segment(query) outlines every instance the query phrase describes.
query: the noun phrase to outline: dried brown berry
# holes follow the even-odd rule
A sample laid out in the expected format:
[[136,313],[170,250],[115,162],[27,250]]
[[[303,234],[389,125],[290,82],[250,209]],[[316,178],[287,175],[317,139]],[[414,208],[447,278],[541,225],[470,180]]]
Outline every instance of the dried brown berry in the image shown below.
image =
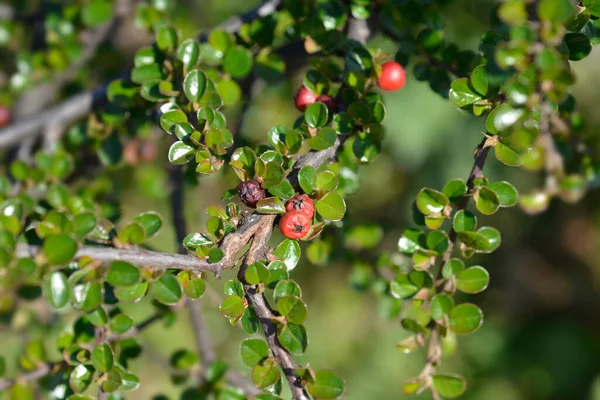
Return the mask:
[[247,206],[252,208],[256,208],[256,203],[266,197],[265,191],[256,180],[251,180],[240,183],[237,189],[237,192],[242,202]]

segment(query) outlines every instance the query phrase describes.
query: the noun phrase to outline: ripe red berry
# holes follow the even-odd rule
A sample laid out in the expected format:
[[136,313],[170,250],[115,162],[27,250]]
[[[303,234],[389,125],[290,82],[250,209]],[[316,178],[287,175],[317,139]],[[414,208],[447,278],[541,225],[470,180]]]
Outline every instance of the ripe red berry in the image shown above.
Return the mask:
[[299,211],[303,213],[310,219],[314,216],[315,208],[313,202],[307,195],[303,194],[304,195],[296,195],[289,200],[286,204],[286,209],[289,213],[289,211]]
[[247,206],[251,208],[256,208],[256,203],[266,197],[265,191],[256,180],[250,180],[240,183],[237,189],[237,192],[240,197],[241,201]]
[[299,90],[295,98],[295,105],[298,110],[304,112],[308,106],[314,103],[317,99],[318,95],[314,93],[305,87],[303,85]]
[[337,104],[335,100],[335,99],[330,96],[326,95],[319,95],[321,96],[317,97],[316,101],[324,103],[331,113],[335,113],[337,109]]
[[400,89],[404,86],[406,79],[405,72],[402,66],[398,63],[394,61],[390,61],[382,64],[381,69],[381,73],[379,76],[377,83],[380,88],[387,91],[391,91]]
[[299,239],[305,236],[308,232],[310,228],[310,219],[307,215],[300,211],[287,211],[281,218],[279,222],[279,227],[282,234],[288,238],[293,239]]
[[8,125],[11,121],[11,114],[10,109],[4,106],[0,105],[0,127],[3,127]]

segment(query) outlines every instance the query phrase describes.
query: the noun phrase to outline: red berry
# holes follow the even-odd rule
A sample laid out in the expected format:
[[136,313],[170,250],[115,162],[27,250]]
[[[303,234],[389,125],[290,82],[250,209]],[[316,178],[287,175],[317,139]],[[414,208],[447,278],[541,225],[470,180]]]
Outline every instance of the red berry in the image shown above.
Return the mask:
[[295,98],[295,105],[298,110],[304,112],[308,106],[314,103],[317,99],[318,95],[310,91],[310,90],[303,86],[299,90]]
[[307,195],[303,194],[304,195],[296,195],[289,200],[286,204],[286,209],[289,213],[289,211],[299,211],[303,213],[310,219],[314,216],[315,208],[313,202]]
[[256,208],[257,202],[267,197],[264,190],[257,181],[253,180],[241,182],[237,189],[237,192],[240,197],[241,201],[247,206],[251,208]]
[[337,104],[335,100],[335,99],[330,96],[326,95],[319,95],[321,96],[317,97],[316,101],[324,103],[331,113],[335,113],[337,108]]
[[390,61],[382,64],[381,69],[381,73],[379,76],[377,83],[380,88],[387,91],[392,91],[400,89],[404,86],[406,79],[405,72],[402,66],[398,63],[394,61]]
[[282,234],[288,238],[293,239],[299,239],[305,236],[308,232],[310,228],[310,219],[307,215],[300,211],[287,211],[281,218],[279,222],[279,227]]
[[3,127],[8,125],[11,121],[11,114],[10,109],[4,106],[0,105],[0,127]]

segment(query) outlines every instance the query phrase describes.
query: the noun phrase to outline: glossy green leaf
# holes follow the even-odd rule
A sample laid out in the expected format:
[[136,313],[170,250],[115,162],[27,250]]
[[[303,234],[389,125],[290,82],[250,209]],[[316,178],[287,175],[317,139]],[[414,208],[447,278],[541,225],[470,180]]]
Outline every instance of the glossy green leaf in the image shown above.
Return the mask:
[[315,382],[308,382],[307,388],[308,392],[313,396],[320,399],[334,399],[340,396],[344,390],[344,382],[335,372],[324,370],[315,372]]
[[256,338],[248,338],[243,341],[240,348],[240,353],[243,363],[249,367],[252,367],[258,364],[264,359],[268,357],[270,353],[269,347],[266,341]]
[[337,139],[337,135],[333,128],[325,127],[318,130],[317,134],[309,139],[308,142],[310,146],[314,150],[324,150],[329,148],[333,146]]
[[84,392],[91,383],[93,378],[94,370],[92,367],[84,364],[78,364],[71,372],[69,376],[69,385],[75,393],[80,393]]
[[132,328],[134,323],[132,319],[128,316],[124,314],[117,314],[111,318],[109,327],[110,327],[111,332],[118,334],[122,334],[128,331]]
[[67,278],[61,271],[54,271],[46,276],[43,283],[43,291],[46,300],[51,307],[55,309],[60,309],[64,307],[68,304],[69,296],[69,290]]
[[441,212],[445,206],[449,204],[449,200],[443,193],[427,188],[423,188],[417,196],[416,204],[419,211],[426,215],[436,214]]
[[473,194],[475,201],[476,207],[478,211],[485,215],[489,215],[493,214],[497,211],[500,206],[500,200],[497,194],[491,189],[487,187],[481,187]]
[[261,263],[257,262],[248,266],[245,272],[245,278],[248,283],[252,285],[257,285],[261,283],[268,283],[270,276],[270,271]]
[[168,158],[171,163],[177,165],[182,165],[187,163],[194,157],[195,149],[181,141],[177,141],[171,145],[168,154]]
[[325,104],[319,102],[315,102],[307,107],[305,111],[305,119],[308,125],[312,128],[316,128],[323,127],[327,123],[328,117],[328,110]]
[[149,285],[148,281],[143,281],[130,286],[120,287],[115,288],[115,296],[121,301],[127,303],[134,303],[142,299],[146,295]]
[[252,380],[255,384],[257,388],[262,389],[274,385],[280,378],[280,374],[275,364],[271,362],[268,362],[263,365],[258,364],[253,367],[252,372]]
[[258,201],[256,205],[256,208],[259,213],[266,214],[282,214],[286,212],[284,203],[277,197],[271,197]]
[[146,240],[146,233],[143,226],[140,223],[132,221],[120,230],[118,236],[119,240],[124,243],[141,244]]
[[93,365],[95,369],[101,372],[106,372],[112,368],[114,361],[114,355],[112,350],[109,345],[105,344],[101,344],[96,346],[92,352],[91,359]]
[[277,335],[279,341],[291,354],[298,355],[304,354],[308,345],[308,337],[304,326],[291,323],[279,325]]
[[87,282],[74,285],[71,290],[70,301],[75,308],[85,311],[91,311],[100,305],[103,300],[103,288],[101,282]]
[[518,193],[516,189],[508,182],[503,181],[490,184],[488,187],[493,191],[494,191],[498,198],[500,207],[512,207],[517,203],[518,199]]
[[455,213],[453,223],[453,227],[456,232],[467,231],[472,231],[476,229],[477,223],[477,219],[475,215],[468,211],[464,210],[460,210]]
[[443,188],[442,193],[448,198],[451,203],[455,203],[462,199],[462,198],[467,192],[467,187],[462,179],[455,179],[448,182]]
[[456,285],[459,290],[465,293],[475,294],[480,292],[486,289],[488,285],[489,281],[489,273],[483,268],[479,266],[474,266],[466,269],[460,272],[456,276]]
[[437,374],[432,376],[432,380],[433,386],[437,393],[442,397],[451,399],[456,398],[460,396],[465,393],[467,387],[467,383],[465,379],[459,375],[451,374]]
[[315,203],[315,207],[317,211],[323,218],[334,221],[341,220],[345,213],[346,209],[346,205],[344,199],[336,192],[330,192],[320,199]]
[[312,166],[308,165],[301,168],[298,174],[298,181],[300,186],[305,193],[310,194],[312,193],[316,183],[317,178],[317,174],[315,170]]
[[220,306],[220,312],[224,315],[230,318],[235,319],[242,317],[245,307],[242,298],[236,295],[230,295],[224,299]]
[[469,303],[464,303],[454,307],[449,313],[449,326],[451,330],[458,334],[469,334],[475,332],[481,325],[483,321],[483,313],[476,305]]
[[50,236],[45,239],[43,245],[43,251],[49,263],[53,265],[59,265],[64,264],[71,260],[74,257],[78,247],[76,241],[70,235],[62,233]]
[[460,78],[452,82],[450,89],[449,94],[450,99],[456,106],[461,108],[479,101],[483,99],[483,97],[473,89],[469,86],[469,80],[466,78]]
[[223,60],[223,70],[234,78],[242,78],[249,74],[253,66],[253,55],[249,50],[241,46],[234,46],[227,51]]
[[182,289],[178,280],[172,275],[168,273],[164,273],[156,282],[154,282],[152,287],[154,296],[156,300],[164,304],[169,305],[174,305],[181,299],[182,295]]
[[146,212],[136,216],[133,220],[141,224],[145,230],[146,236],[146,240],[156,235],[162,226],[162,217],[156,212]]
[[188,100],[192,102],[199,103],[206,90],[207,86],[207,79],[205,75],[202,71],[198,70],[193,70],[186,75],[183,85],[184,92]]
[[300,325],[305,321],[307,314],[306,305],[298,298],[294,296],[285,296],[277,299],[276,304],[277,309],[281,315],[286,317],[289,322]]
[[139,271],[136,267],[129,263],[122,261],[113,261],[110,266],[106,278],[107,282],[114,286],[127,286],[132,285],[138,282],[140,277]]
[[440,320],[454,308],[454,300],[449,296],[445,294],[439,294],[434,296],[431,302],[431,314],[432,318],[436,320]]
[[566,45],[569,50],[569,60],[576,61],[582,60],[589,55],[592,49],[592,45],[589,38],[585,34],[581,33],[567,33],[564,37],[564,41]]
[[273,254],[280,260],[284,262],[287,267],[288,271],[293,269],[298,263],[300,258],[301,252],[300,246],[296,240],[286,239],[278,245]]

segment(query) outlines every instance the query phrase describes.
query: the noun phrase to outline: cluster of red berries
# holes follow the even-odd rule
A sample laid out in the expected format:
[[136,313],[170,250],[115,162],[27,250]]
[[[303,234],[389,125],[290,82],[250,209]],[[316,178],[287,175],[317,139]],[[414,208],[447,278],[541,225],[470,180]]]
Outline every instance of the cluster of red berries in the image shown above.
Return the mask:
[[[401,89],[404,85],[406,81],[406,76],[403,67],[398,63],[394,61],[389,61],[381,65],[381,72],[378,78],[377,83],[382,90],[389,91],[393,91]],[[295,105],[298,110],[304,112],[308,106],[316,102],[323,102],[331,112],[336,112],[337,106],[335,99],[327,95],[317,95],[304,86],[300,88],[295,97]]]
[[296,195],[289,200],[286,204],[286,213],[281,218],[279,222],[279,228],[282,234],[288,238],[293,239],[299,239],[305,236],[310,231],[311,221],[315,212],[315,208],[313,202],[307,195],[303,194],[304,195]]
[[[286,212],[281,218],[279,222],[279,228],[283,235],[291,239],[299,239],[305,236],[310,229],[312,219],[315,212],[315,208],[313,202],[306,194],[301,195],[296,195],[289,200],[286,204]],[[249,180],[241,183],[237,188],[237,192],[242,202],[247,206],[251,208],[256,208],[259,201],[266,198],[266,192],[256,180]]]

